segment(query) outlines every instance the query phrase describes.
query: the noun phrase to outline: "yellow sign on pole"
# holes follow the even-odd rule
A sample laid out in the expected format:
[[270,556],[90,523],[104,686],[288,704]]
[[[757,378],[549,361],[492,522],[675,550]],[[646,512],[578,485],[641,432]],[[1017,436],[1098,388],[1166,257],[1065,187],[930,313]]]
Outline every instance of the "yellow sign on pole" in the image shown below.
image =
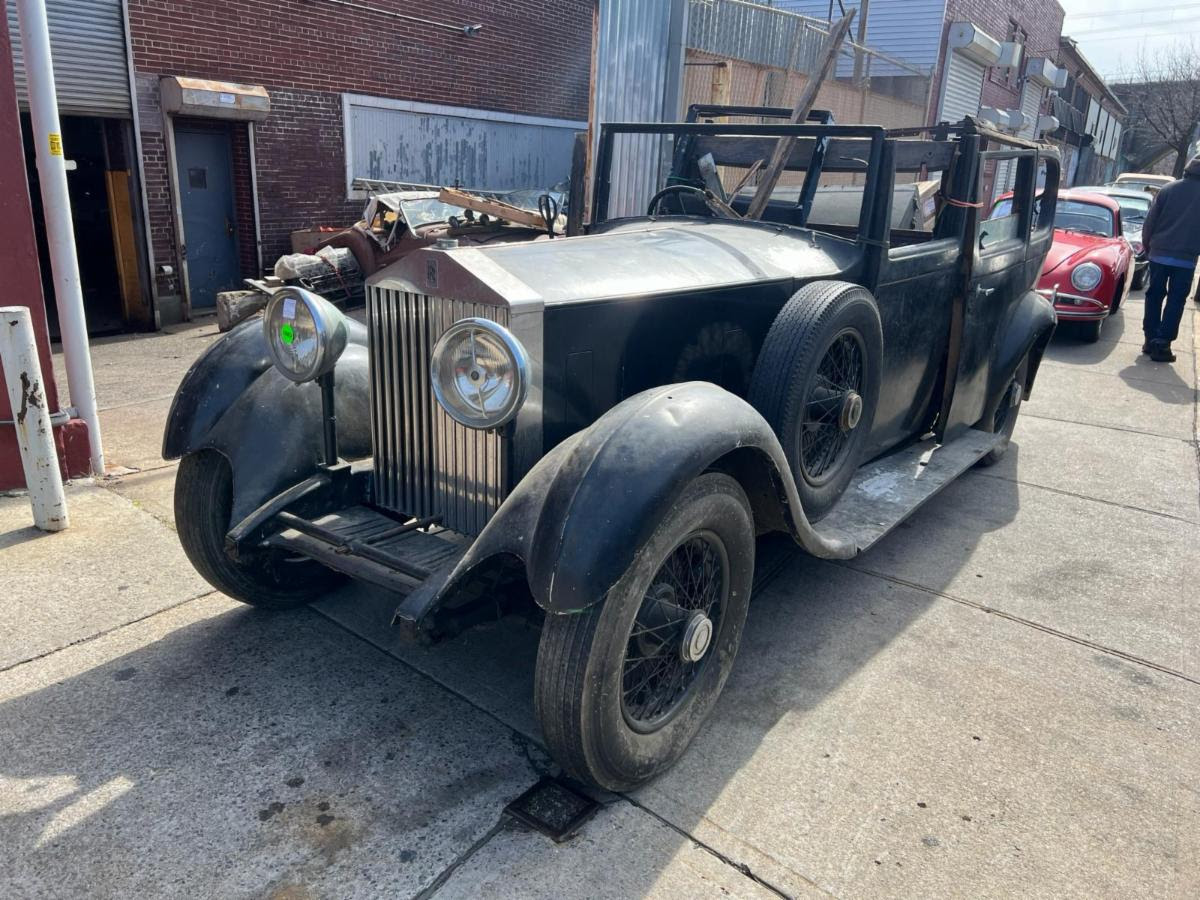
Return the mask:
[[61,134],[57,133],[49,133],[48,137],[49,141],[49,151],[52,156],[62,156],[63,154]]

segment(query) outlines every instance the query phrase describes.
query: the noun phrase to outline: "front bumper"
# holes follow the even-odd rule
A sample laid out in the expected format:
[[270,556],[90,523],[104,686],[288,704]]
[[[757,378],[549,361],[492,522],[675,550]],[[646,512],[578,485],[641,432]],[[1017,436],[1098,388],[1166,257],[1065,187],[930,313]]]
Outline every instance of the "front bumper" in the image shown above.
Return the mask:
[[1060,292],[1057,288],[1049,289],[1038,288],[1037,293],[1051,301],[1060,320],[1085,321],[1092,321],[1104,319],[1110,314],[1110,308],[1101,300],[1087,296]]

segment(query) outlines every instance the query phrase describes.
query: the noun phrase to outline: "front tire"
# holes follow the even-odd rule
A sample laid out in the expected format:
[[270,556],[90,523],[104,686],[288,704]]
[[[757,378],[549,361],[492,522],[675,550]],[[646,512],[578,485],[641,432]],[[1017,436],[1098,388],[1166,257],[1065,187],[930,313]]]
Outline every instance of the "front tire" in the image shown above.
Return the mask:
[[1098,318],[1097,320],[1080,323],[1080,336],[1085,343],[1095,343],[1099,341],[1101,336],[1104,320]]
[[1140,269],[1135,268],[1131,283],[1131,290],[1141,290],[1145,286],[1146,274],[1148,267],[1143,267]]
[[541,638],[535,676],[535,709],[549,750],[565,770],[580,780],[607,790],[624,791],[638,786],[670,767],[683,753],[716,702],[736,658],[749,601],[754,565],[754,526],[748,499],[737,481],[722,473],[707,473],[689,484],[620,580],[607,593],[603,601],[580,613],[548,615]]
[[176,478],[174,498],[174,517],[181,545],[198,573],[216,589],[235,599],[258,607],[281,610],[306,604],[330,590],[341,579],[338,574],[311,560],[289,558],[275,550],[262,550],[234,559],[225,552],[225,537],[232,524],[232,473],[228,461],[217,451],[205,450],[189,454],[181,459]]

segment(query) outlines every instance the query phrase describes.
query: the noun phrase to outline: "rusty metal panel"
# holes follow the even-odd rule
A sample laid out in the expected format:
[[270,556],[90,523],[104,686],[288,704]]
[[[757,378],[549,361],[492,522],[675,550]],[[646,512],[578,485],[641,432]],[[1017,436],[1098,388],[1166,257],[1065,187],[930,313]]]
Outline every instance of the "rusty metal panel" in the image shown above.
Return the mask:
[[584,122],[546,118],[346,94],[343,99],[346,134],[347,188],[355,177],[427,185],[458,185],[468,189],[495,191],[549,187],[569,179],[574,133],[587,128]]

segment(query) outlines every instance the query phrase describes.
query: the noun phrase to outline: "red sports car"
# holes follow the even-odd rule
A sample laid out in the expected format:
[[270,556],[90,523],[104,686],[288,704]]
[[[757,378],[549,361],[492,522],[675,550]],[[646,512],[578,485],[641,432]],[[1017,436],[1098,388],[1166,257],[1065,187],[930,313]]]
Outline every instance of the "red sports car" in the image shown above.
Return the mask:
[[[1134,252],[1123,234],[1120,207],[1114,198],[1102,194],[1068,190],[1060,192],[1056,209],[1054,241],[1044,263],[1037,287],[1038,292],[1052,300],[1060,321],[1078,323],[1085,341],[1099,340],[1104,320],[1118,309],[1129,288],[1134,268]],[[992,218],[1011,214],[1011,193],[998,198],[992,212]]]

